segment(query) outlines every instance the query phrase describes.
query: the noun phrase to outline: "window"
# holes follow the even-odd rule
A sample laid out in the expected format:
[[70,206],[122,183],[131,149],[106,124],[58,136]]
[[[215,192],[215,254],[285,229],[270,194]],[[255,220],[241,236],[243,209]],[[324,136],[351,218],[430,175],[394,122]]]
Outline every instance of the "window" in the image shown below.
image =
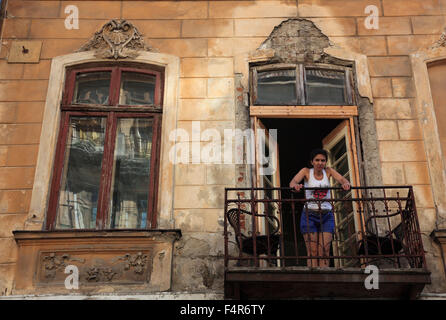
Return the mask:
[[60,129],[47,216],[47,229],[143,229],[156,227],[156,204],[159,143],[162,108],[162,70],[150,70],[131,67],[106,66],[68,70],[62,106]]
[[261,71],[257,73],[257,93],[256,104],[262,105],[287,104],[297,105],[296,78],[296,70],[275,70],[271,71]]
[[252,68],[252,105],[259,105],[350,105],[354,104],[353,103],[351,72],[350,68],[327,65],[285,65],[281,64],[256,67]]
[[[350,124],[348,120],[344,120],[322,140],[322,148],[328,151],[328,166],[334,169],[354,185],[355,178],[354,151]],[[361,228],[357,222],[360,218],[356,213],[358,212],[357,203],[346,201],[334,203],[335,229],[334,241],[333,245],[334,255],[345,256],[354,256],[357,250],[356,245],[357,235]],[[332,198],[339,199],[351,199],[356,196],[351,189],[347,191],[341,190],[333,190]],[[341,259],[335,262],[340,266],[350,266],[354,261],[350,259]],[[341,187],[339,183],[332,177],[330,177],[330,182],[333,187]]]

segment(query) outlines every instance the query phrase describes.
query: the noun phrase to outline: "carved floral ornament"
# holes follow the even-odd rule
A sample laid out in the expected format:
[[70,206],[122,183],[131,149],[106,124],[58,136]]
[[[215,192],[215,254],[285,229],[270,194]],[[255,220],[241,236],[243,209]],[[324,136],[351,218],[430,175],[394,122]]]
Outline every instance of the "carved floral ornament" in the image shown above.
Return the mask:
[[446,47],[446,28],[445,31],[441,34],[440,39],[433,44],[431,48],[432,49],[434,49],[442,47]]
[[77,52],[88,51],[95,51],[95,57],[100,58],[111,59],[134,58],[142,51],[156,51],[144,42],[142,35],[133,24],[125,20],[116,20],[112,19],[107,23],[97,32],[95,34],[91,40],[80,48]]
[[[80,279],[83,279],[87,282],[102,282],[127,281],[138,280],[146,274],[146,278],[150,278],[151,271],[152,259],[148,254],[142,252],[126,253],[122,256],[116,256],[110,260],[103,260],[101,259],[96,261],[79,258],[66,253],[60,253],[51,252],[41,256],[42,261],[40,266],[44,279],[40,279],[46,282],[50,282],[61,276],[65,275],[64,271],[67,266],[75,262],[80,271]],[[132,272],[135,278],[132,278]],[[127,271],[130,273],[126,275]]]

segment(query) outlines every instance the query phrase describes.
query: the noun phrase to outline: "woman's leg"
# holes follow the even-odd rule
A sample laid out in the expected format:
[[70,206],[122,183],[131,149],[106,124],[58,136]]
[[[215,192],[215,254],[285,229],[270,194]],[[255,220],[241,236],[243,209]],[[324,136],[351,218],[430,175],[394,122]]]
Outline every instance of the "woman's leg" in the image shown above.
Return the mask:
[[[330,255],[330,249],[332,238],[332,233],[326,232],[321,232],[318,239],[319,243],[318,248],[318,255],[321,256],[329,257]],[[321,261],[320,266],[324,267],[328,267],[329,265],[329,259],[321,259]]]
[[[318,238],[317,233],[305,233],[303,235],[305,242],[308,257],[309,256],[317,256],[318,254],[318,243],[317,245]],[[319,265],[318,260],[319,259],[307,259],[307,266],[310,267],[315,267]]]

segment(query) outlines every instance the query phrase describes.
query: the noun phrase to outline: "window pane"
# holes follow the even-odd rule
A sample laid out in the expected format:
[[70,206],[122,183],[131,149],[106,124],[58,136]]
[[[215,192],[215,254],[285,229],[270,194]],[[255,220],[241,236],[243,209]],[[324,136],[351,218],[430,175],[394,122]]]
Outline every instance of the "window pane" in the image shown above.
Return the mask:
[[347,151],[346,148],[346,144],[344,136],[331,150],[332,160],[333,163],[338,161]]
[[307,105],[313,105],[311,104],[319,105],[323,104],[330,105],[339,105],[346,104],[345,93],[344,95],[345,81],[345,73],[341,71],[324,70],[314,69],[306,69],[306,89]]
[[66,228],[81,229],[92,229],[96,227],[96,219],[102,160],[104,149],[104,145],[106,122],[106,118],[102,117],[71,117],[67,140],[61,187],[59,198],[56,228],[62,229]]
[[120,93],[120,100],[119,104],[124,105],[154,105],[154,99],[156,80],[156,76],[152,75],[137,73],[123,72],[122,77]]
[[141,118],[120,118],[118,121],[114,155],[113,176],[111,195],[111,228],[147,228],[148,197],[150,182],[150,168],[152,144],[153,124],[153,119]]
[[347,157],[346,157],[342,159],[337,166],[336,170],[343,176],[349,172],[348,159]]
[[109,92],[111,73],[109,72],[92,72],[90,73],[81,73],[76,76],[76,82],[75,89],[73,97],[73,103],[94,104],[109,104]]
[[257,105],[297,105],[296,82],[296,74],[295,70],[278,70],[274,71],[257,72],[257,97],[255,103]]

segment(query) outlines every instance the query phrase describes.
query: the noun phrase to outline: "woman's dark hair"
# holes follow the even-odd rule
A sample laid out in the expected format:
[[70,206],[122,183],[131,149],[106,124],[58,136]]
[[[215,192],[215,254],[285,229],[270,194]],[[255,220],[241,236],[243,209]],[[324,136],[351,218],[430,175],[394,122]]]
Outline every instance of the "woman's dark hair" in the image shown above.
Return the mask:
[[310,164],[317,155],[319,155],[319,154],[324,156],[327,161],[328,159],[328,152],[326,150],[317,148],[319,149],[313,149],[310,153]]

